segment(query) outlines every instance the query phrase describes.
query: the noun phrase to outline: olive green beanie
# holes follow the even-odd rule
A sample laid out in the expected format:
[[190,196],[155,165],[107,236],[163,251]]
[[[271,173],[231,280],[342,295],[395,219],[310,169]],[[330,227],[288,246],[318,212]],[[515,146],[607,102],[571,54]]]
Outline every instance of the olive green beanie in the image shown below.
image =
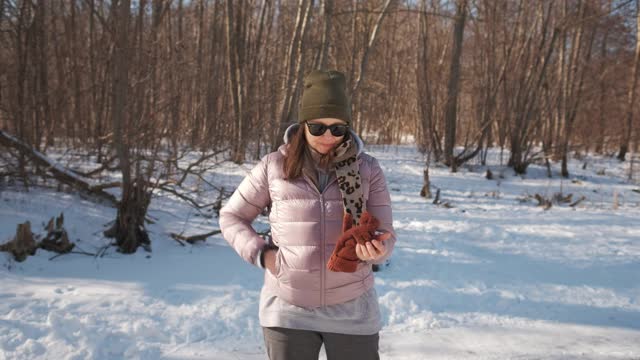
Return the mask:
[[304,87],[299,112],[299,122],[302,123],[309,120],[321,118],[335,118],[343,120],[349,124],[351,123],[351,105],[346,90],[346,81],[343,73],[333,70],[314,70],[307,75],[304,80]]

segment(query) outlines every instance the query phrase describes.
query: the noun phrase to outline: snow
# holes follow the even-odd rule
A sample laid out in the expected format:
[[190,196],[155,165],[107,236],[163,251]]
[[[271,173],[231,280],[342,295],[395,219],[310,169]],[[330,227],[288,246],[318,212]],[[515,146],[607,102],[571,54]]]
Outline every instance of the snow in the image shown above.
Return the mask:
[[[495,180],[484,179],[486,168],[474,162],[453,174],[446,168],[432,165],[430,175],[434,189],[441,188],[441,201],[450,203],[451,209],[416,196],[421,189],[424,160],[412,147],[369,147],[369,152],[381,161],[392,196],[395,225],[399,239],[389,265],[375,275],[384,324],[380,344],[381,359],[640,359],[640,194],[632,191],[640,186],[627,181],[629,165],[596,155],[570,162],[571,179],[560,179],[558,164],[554,164],[554,178],[548,179],[544,167],[532,165],[526,176],[515,176],[510,169],[491,165]],[[0,359],[265,359],[264,347],[257,313],[263,271],[243,262],[219,235],[199,244],[183,246],[169,237],[169,233],[199,234],[219,228],[216,217],[196,211],[171,194],[156,194],[148,214],[156,223],[149,225],[153,252],[141,250],[131,255],[118,254],[113,248],[101,249],[110,242],[100,234],[115,216],[115,208],[83,199],[80,195],[33,187],[27,194],[14,188],[0,188],[0,243],[14,236],[16,224],[29,220],[35,232],[41,232],[48,219],[64,211],[66,228],[77,250],[103,254],[98,257],[74,254],[60,256],[41,250],[21,264],[13,261],[7,254],[0,252]],[[224,162],[207,173],[207,182],[232,190],[255,162],[240,165]],[[529,197],[537,193],[550,198],[555,192],[572,193],[574,200],[584,195],[587,199],[575,207],[556,205],[545,211]],[[199,202],[208,203],[215,199],[215,192],[201,192]],[[493,151],[488,163],[499,164],[498,151]],[[267,226],[265,218],[259,218],[255,225],[260,228]]]

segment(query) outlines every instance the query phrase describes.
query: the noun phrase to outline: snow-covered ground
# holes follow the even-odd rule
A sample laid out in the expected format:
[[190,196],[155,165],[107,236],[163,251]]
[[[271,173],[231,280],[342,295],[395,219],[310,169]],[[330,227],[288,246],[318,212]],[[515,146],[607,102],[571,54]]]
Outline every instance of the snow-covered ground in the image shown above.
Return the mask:
[[[441,199],[453,207],[437,206],[417,195],[422,187],[423,157],[410,147],[371,147],[369,152],[381,160],[392,195],[395,224],[399,240],[390,264],[375,276],[384,322],[380,346],[383,359],[640,359],[640,193],[632,191],[640,186],[627,182],[626,165],[607,158],[587,157],[587,169],[582,169],[583,161],[571,160],[571,179],[547,178],[545,168],[533,165],[525,177],[514,176],[512,171],[493,166],[494,180],[484,179],[485,167],[473,164],[454,174],[442,167],[431,167],[432,185],[441,189]],[[183,246],[169,237],[169,232],[195,234],[217,229],[217,219],[202,216],[171,195],[155,198],[149,213],[156,223],[149,226],[153,251],[124,256],[110,248],[100,257],[72,254],[49,259],[55,255],[41,250],[21,264],[0,252],[0,359],[265,359],[257,311],[263,271],[244,263],[218,235],[205,243]],[[27,193],[0,187],[0,243],[12,238],[17,223],[29,220],[37,233],[49,218],[64,211],[66,228],[79,250],[94,253],[109,241],[101,236],[104,225],[114,218],[116,210],[72,194],[37,188]],[[209,173],[208,181],[231,190],[253,164],[238,166],[226,162]],[[550,198],[556,192],[587,198],[574,208],[563,204],[544,211],[531,196],[539,194]],[[266,227],[264,217],[255,226]],[[495,152],[489,163],[498,163]]]

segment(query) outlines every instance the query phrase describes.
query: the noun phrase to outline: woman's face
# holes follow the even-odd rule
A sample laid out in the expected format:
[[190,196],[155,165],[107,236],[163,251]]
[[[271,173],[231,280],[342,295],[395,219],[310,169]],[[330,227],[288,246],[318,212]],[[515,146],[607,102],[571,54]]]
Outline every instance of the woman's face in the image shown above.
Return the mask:
[[[326,128],[323,134],[316,136],[312,135],[310,131],[309,127],[306,123],[301,125],[305,127],[305,137],[307,142],[313,149],[322,154],[326,154],[342,141],[344,139],[344,135],[340,136],[333,136],[329,128]],[[321,118],[307,121],[308,124],[321,124],[328,127],[332,125],[346,125],[346,122],[342,120],[334,118]]]

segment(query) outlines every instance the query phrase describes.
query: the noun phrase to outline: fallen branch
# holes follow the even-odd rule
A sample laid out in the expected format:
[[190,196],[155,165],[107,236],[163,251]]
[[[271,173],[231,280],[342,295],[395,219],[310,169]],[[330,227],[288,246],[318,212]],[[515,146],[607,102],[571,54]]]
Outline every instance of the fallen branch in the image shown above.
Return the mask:
[[115,171],[120,169],[119,165],[113,166],[110,165],[115,161],[116,157],[117,156],[113,156],[103,163],[103,165],[95,169],[91,170],[87,172],[83,172],[79,170],[75,170],[71,169],[69,170],[78,175],[86,178],[90,178],[97,174],[98,174],[105,170],[111,171]]
[[544,210],[547,210],[551,208],[552,206],[552,201],[548,199],[547,199],[539,194],[535,193],[534,197],[538,202],[538,206],[540,206],[544,208]]
[[[173,233],[169,233],[171,237],[176,240],[180,243],[180,240],[182,240],[192,244],[196,243],[198,241],[202,241],[206,240],[207,237],[221,233],[221,230],[215,230],[207,233],[189,236],[185,236],[180,234]],[[183,244],[181,243],[181,245],[185,245]]]
[[69,251],[71,252],[57,254],[49,258],[50,261],[55,259],[58,257],[68,254],[77,254],[90,256],[95,257],[98,255],[96,254],[83,251]]
[[[183,246],[185,244],[181,241],[185,241],[191,244],[193,244],[199,241],[204,241],[207,237],[219,234],[221,233],[221,230],[215,230],[210,232],[202,234],[187,236],[181,235],[183,234],[170,233],[171,237]],[[267,230],[259,232],[256,234],[262,237],[270,236],[270,229]]]
[[172,233],[171,236],[177,243],[184,247],[185,245],[185,243],[179,239],[173,236],[173,235],[177,235]]
[[586,199],[586,197],[584,196],[582,196],[574,202],[569,205],[571,207],[575,207],[580,204],[580,203]]
[[98,257],[103,258],[106,253],[106,252],[110,247],[115,245],[115,243],[111,243],[107,245],[105,245],[99,249],[95,256],[96,258]]
[[35,164],[44,168],[52,173],[57,180],[79,190],[89,193],[109,202],[114,205],[118,206],[118,201],[115,196],[100,189],[92,190],[92,186],[86,182],[73,172],[61,166],[30,146],[24,143],[18,139],[0,130],[0,144],[17,150]]
[[565,203],[570,203],[572,200],[572,193],[568,194],[569,195],[564,195],[561,193],[555,193],[553,197],[553,199],[556,203],[560,204]]
[[123,183],[119,182],[109,182],[111,183],[107,183],[90,186],[90,189],[92,192],[97,191],[101,191],[108,188],[121,187]]

